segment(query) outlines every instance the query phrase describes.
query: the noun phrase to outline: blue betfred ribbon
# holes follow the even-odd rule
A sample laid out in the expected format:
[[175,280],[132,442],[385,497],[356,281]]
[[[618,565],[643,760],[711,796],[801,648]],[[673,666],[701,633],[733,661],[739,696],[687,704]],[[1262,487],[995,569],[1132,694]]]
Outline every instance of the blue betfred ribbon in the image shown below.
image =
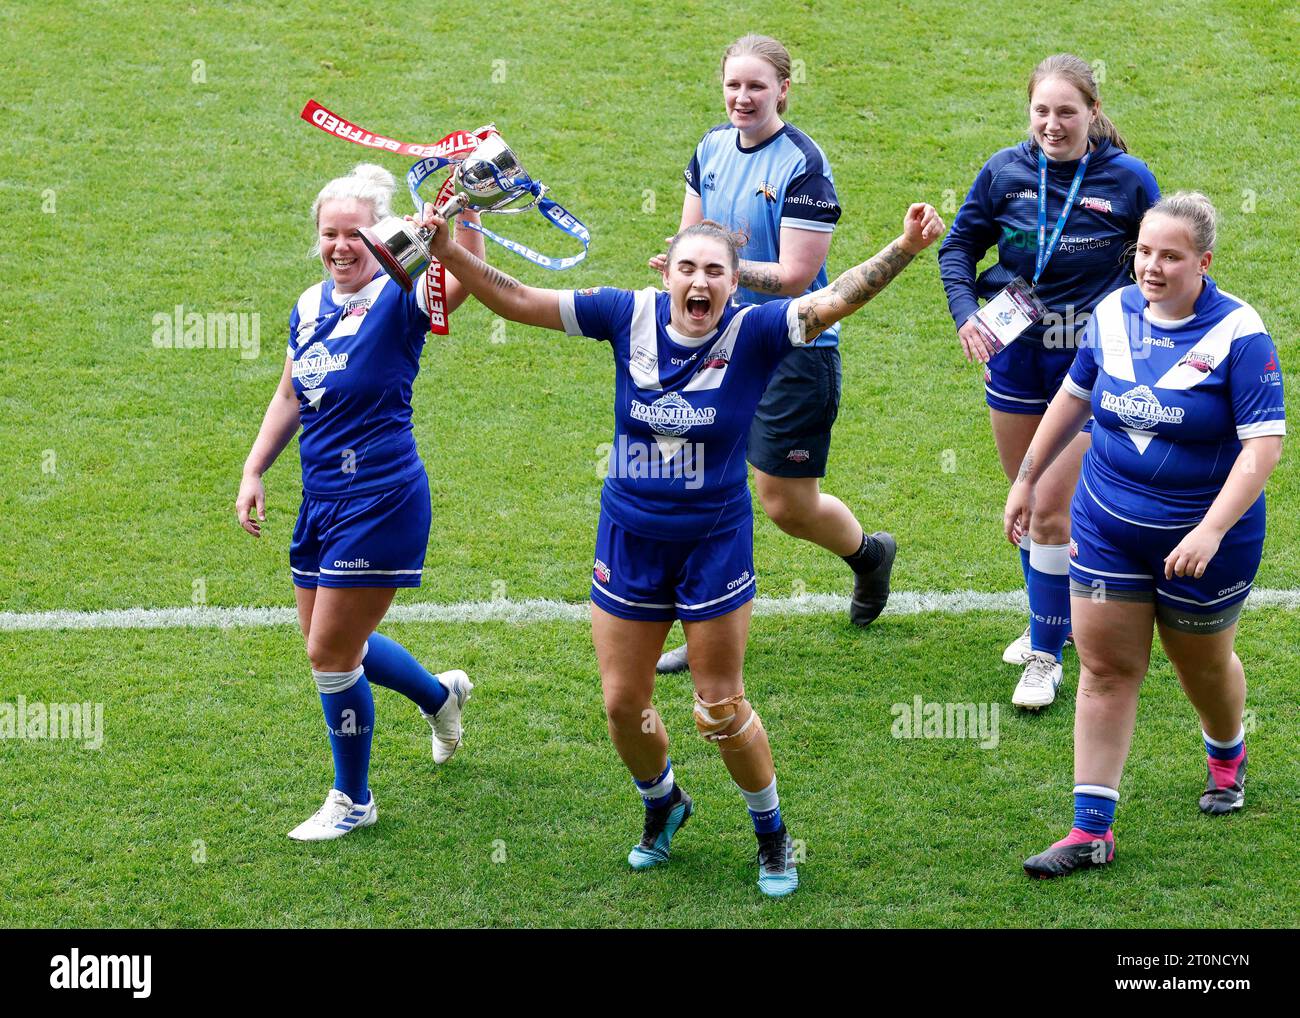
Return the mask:
[[1081,158],[1062,210],[1050,239],[1046,239],[1047,175],[1047,159],[1040,147],[1038,159],[1039,176],[1038,199],[1038,240],[1036,256],[1036,269],[1031,285],[1037,284],[1050,258],[1058,246],[1063,230],[1076,199],[1092,152],[1088,152]]
[[[552,199],[541,195],[542,184],[525,177],[507,180],[494,173],[496,184],[504,191],[525,191],[539,198],[536,208],[554,227],[579,240],[584,249],[577,255],[554,259],[523,244],[500,235],[482,225],[463,220],[460,225],[474,230],[527,260],[546,269],[556,271],[568,269],[584,260],[589,250],[590,234],[583,223]],[[424,202],[419,193],[420,186],[432,175],[460,160],[435,156],[418,161],[407,172],[407,184],[418,215],[423,212]]]

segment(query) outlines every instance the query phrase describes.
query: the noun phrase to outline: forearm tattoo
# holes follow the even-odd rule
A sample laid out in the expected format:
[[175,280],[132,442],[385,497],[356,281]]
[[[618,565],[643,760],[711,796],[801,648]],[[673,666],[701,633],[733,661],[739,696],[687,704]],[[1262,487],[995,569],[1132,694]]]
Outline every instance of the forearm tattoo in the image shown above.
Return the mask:
[[488,283],[497,289],[508,290],[518,289],[521,284],[514,278],[494,267],[476,258]]
[[780,294],[783,284],[778,266],[774,263],[741,260],[739,267],[739,285],[756,292],[771,294]]
[[910,263],[914,256],[903,251],[896,241],[867,261],[844,273],[832,283],[830,289],[852,306],[850,313],[868,302]]
[[799,317],[804,327],[805,339],[810,340],[835,323],[862,307],[878,293],[913,260],[914,256],[904,251],[897,242],[892,242],[886,248],[867,261],[843,273],[829,287],[806,296],[800,302]]
[[1033,468],[1034,462],[1033,452],[1031,447],[1026,453],[1021,465],[1017,479],[1018,482],[1026,480],[1029,476]]

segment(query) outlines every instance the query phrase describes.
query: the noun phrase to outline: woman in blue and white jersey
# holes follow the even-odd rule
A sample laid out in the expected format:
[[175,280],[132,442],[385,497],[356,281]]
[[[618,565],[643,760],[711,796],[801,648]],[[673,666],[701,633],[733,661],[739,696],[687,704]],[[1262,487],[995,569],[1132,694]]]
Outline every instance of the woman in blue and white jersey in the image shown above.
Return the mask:
[[1038,429],[1007,500],[1004,528],[1013,542],[1033,523],[1039,481],[1091,413],[1096,423],[1071,510],[1070,578],[1075,638],[1081,666],[1075,729],[1075,820],[1069,835],[1023,865],[1032,876],[1053,877],[1114,859],[1113,823],[1121,776],[1135,724],[1139,689],[1148,667],[1154,627],[1200,719],[1207,756],[1208,784],[1198,803],[1205,814],[1225,814],[1243,807],[1246,761],[1242,720],[1246,691],[1243,665],[1233,650],[1237,621],[1261,560],[1265,529],[1264,487],[1281,454],[1285,420],[1282,378],[1275,346],[1254,308],[1219,289],[1208,275],[1215,240],[1215,211],[1205,195],[1181,192],[1156,204],[1143,219],[1135,254],[1136,285],[1114,292],[1099,303],[1068,376]]
[[[287,356],[282,377],[245,464],[236,507],[240,524],[256,538],[265,519],[263,476],[301,427],[302,501],[289,555],[300,625],[326,719],[334,762],[335,780],[321,810],[289,833],[294,840],[328,840],[375,822],[378,813],[367,780],[375,713],[370,681],[399,691],[416,703],[433,730],[432,753],[437,764],[448,759],[461,740],[461,710],[473,686],[461,670],[432,675],[400,644],[375,632],[399,587],[419,587],[431,520],[428,481],[413,438],[411,396],[430,319],[423,278],[408,294],[383,273],[358,232],[389,215],[395,180],[384,168],[364,163],[323,187],[312,206],[318,252],[328,276],[302,293],[291,313]],[[465,289],[448,277],[445,298],[448,313],[464,301]],[[481,235],[462,229],[457,241],[482,255]]]
[[746,451],[751,422],[768,383],[785,356],[865,304],[943,231],[943,224],[932,207],[918,203],[908,209],[903,235],[874,257],[813,294],[752,305],[732,303],[739,281],[739,256],[735,236],[715,222],[701,222],[680,232],[669,249],[663,280],[668,291],[603,288],[578,292],[529,288],[450,245],[438,217],[425,222],[436,229],[434,251],[486,307],[511,320],[610,342],[615,360],[615,436],[602,498],[591,584],[592,626],[611,738],[645,805],[643,836],[628,857],[637,870],[667,861],[672,837],[692,813],[692,803],[675,781],[664,724],[652,708],[656,662],[673,621],[681,619],[689,647],[696,724],[702,736],[717,746],[750,811],[759,845],[759,889],[772,897],[789,894],[798,886],[791,841],[782,821],[769,742],[757,715],[744,697],[742,666],[755,587]]
[[[1160,196],[1154,177],[1144,163],[1130,155],[1119,132],[1101,110],[1097,85],[1089,65],[1076,56],[1061,54],[1043,60],[1028,79],[1030,139],[993,155],[980,171],[939,252],[940,274],[965,355],[985,363],[985,395],[1001,466],[1010,481],[1075,355],[1076,340],[1100,299],[1130,281],[1130,248],[1143,215]],[[1029,626],[1003,653],[1003,661],[1024,666],[1012,703],[1037,710],[1053,702],[1062,677],[1061,653],[1070,632],[1068,581],[1069,506],[1089,436],[1081,433],[1042,481],[1033,528],[1019,547],[1029,600]],[[997,354],[971,319],[981,300],[993,297],[1018,276],[1031,283],[1047,314]],[[998,261],[976,277],[977,264],[995,244]],[[1040,204],[1040,177],[1046,180],[1045,200]]]
[[[793,62],[785,46],[772,37],[748,34],[725,48],[721,63],[723,100],[728,119],[703,135],[684,170],[685,188],[679,231],[708,218],[742,234],[738,301],[756,304],[814,292],[828,285],[826,259],[841,210],[828,157],[814,140],[786,119]],[[751,426],[747,452],[762,510],[785,533],[813,543],[843,558],[854,576],[848,614],[855,625],[869,626],[885,608],[897,546],[894,537],[883,530],[868,534],[845,502],[820,488],[827,469],[832,430],[839,411],[842,376],[838,324],[784,359],[772,377]],[[681,671],[689,666],[684,645],[665,653],[657,666],[661,672]],[[662,272],[666,263],[662,253],[649,260],[652,268]]]

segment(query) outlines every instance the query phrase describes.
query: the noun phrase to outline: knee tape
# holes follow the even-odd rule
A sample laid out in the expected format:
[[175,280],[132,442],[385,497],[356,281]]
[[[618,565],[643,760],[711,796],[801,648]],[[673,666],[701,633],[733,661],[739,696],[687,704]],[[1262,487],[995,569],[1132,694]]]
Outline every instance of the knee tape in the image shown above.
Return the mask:
[[[697,691],[695,695],[694,716],[698,731],[704,739],[718,745],[721,752],[732,752],[745,748],[763,729],[760,718],[746,699],[743,691],[717,702],[704,701]],[[736,732],[724,734],[725,730],[734,723],[742,705],[749,707],[749,716]]]
[[312,674],[318,689],[322,693],[339,693],[344,692],[353,687],[363,674],[363,668],[359,666],[352,670],[344,672],[326,672],[313,669]]

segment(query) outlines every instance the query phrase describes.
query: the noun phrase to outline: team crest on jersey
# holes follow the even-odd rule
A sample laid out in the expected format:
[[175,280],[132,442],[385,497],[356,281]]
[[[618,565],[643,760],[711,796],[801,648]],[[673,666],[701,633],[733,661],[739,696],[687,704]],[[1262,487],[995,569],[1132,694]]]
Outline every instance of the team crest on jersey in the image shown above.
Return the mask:
[[359,298],[354,300],[349,300],[344,306],[344,316],[353,316],[360,317],[366,314],[372,303],[371,298]]
[[1113,209],[1111,201],[1103,198],[1082,196],[1078,200],[1079,206],[1093,211],[1113,214]]
[[716,188],[716,171],[710,171],[705,177],[703,183],[704,188],[712,190]]
[[611,572],[607,564],[596,558],[593,569],[593,577],[602,583],[609,583],[611,578]]
[[1101,408],[1115,413],[1124,424],[1133,429],[1150,429],[1161,423],[1181,424],[1185,411],[1180,407],[1164,407],[1149,386],[1140,385],[1119,396],[1106,392],[1102,393]]
[[678,436],[686,434],[692,427],[713,424],[717,411],[711,407],[696,409],[679,393],[674,391],[667,393],[648,405],[636,399],[632,401],[630,413],[632,418],[648,424],[653,431],[662,435]]
[[1179,361],[1177,366],[1189,365],[1201,373],[1208,373],[1214,369],[1216,362],[1215,354],[1194,350],[1187,354]]
[[755,196],[764,196],[769,203],[775,203],[777,199],[777,193],[774,186],[766,182],[761,182],[755,192]]
[[703,361],[698,370],[701,372],[706,370],[715,369],[721,370],[726,368],[729,362],[730,353],[726,350],[721,350],[711,354]]
[[322,342],[316,342],[311,345],[303,356],[293,363],[292,377],[301,382],[304,388],[314,388],[320,385],[329,372],[346,370],[349,355],[345,353],[332,356]]

